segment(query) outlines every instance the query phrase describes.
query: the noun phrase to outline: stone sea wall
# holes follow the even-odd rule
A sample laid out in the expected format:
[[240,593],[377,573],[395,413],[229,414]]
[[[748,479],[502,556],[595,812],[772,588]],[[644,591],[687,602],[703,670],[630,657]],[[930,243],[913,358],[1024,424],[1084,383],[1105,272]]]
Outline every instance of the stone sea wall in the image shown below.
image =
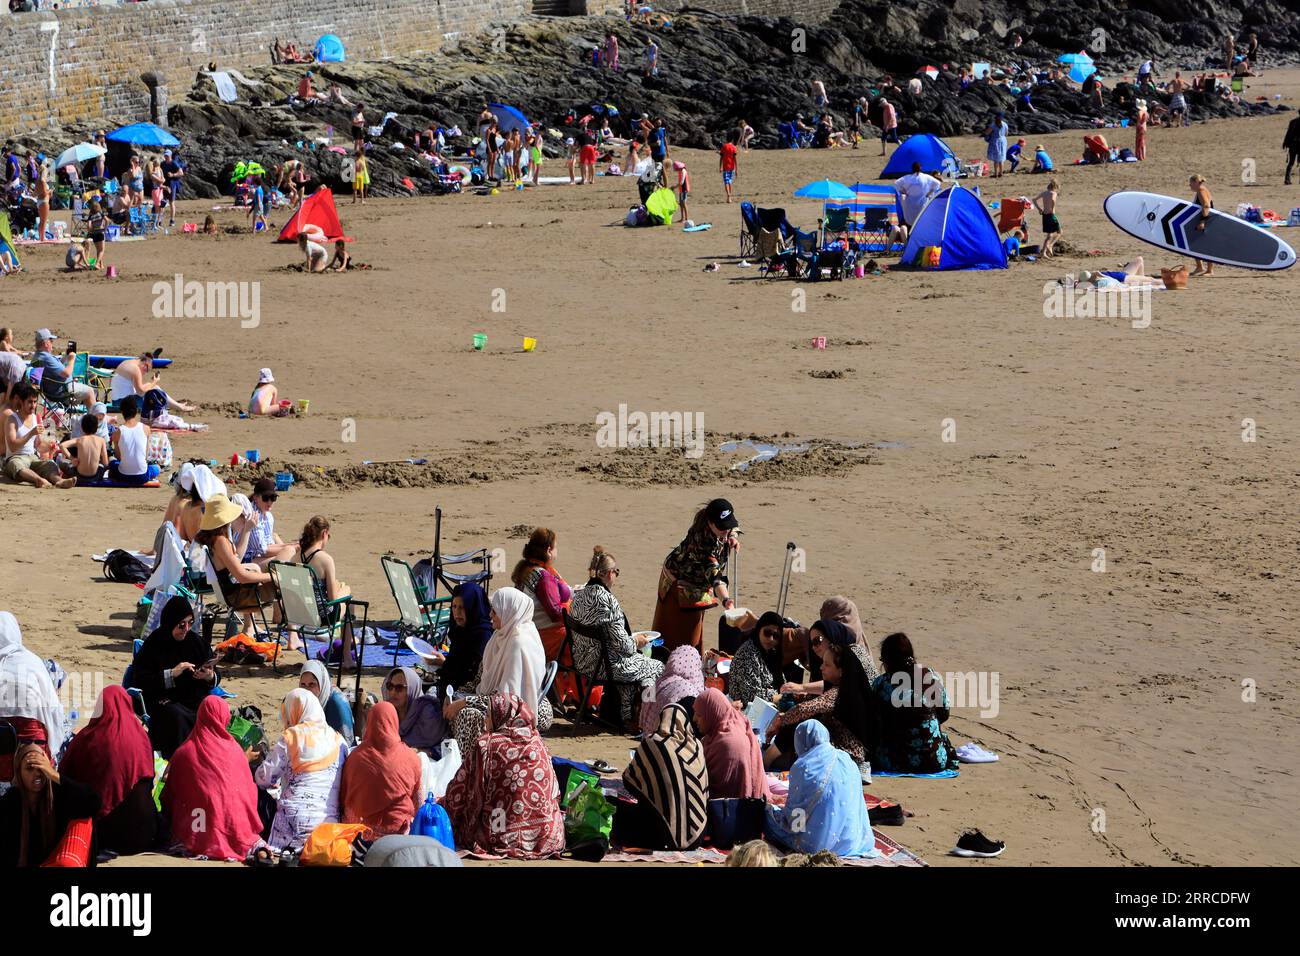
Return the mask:
[[[622,13],[622,0],[265,0],[150,0],[145,2],[14,14],[0,18],[0,90],[0,131],[8,134],[73,123],[128,122],[149,119],[150,94],[140,75],[150,71],[166,82],[173,102],[187,91],[197,71],[212,61],[234,69],[270,63],[269,49],[277,38],[308,48],[320,34],[333,33],[344,39],[349,59],[377,59],[443,49],[456,35],[484,30],[494,22],[513,22],[532,14],[604,15]],[[786,14],[812,23],[824,19],[840,0],[702,0],[690,6],[723,14]],[[683,3],[654,3],[656,10],[672,11]]]

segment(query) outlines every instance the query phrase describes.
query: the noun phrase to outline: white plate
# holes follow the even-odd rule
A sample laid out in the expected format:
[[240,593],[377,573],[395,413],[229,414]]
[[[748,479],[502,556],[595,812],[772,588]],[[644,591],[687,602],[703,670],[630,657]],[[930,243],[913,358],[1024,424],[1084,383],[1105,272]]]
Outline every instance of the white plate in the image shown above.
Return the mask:
[[422,639],[410,635],[405,641],[406,646],[420,657],[429,662],[436,662],[438,659],[438,654],[432,645]]
[[646,642],[648,643],[658,639],[661,637],[661,633],[653,630],[644,630],[635,632],[632,635],[634,639],[642,636],[646,636]]
[[734,626],[735,623],[753,612],[746,608],[734,608],[723,612],[723,617],[727,620],[728,624]]

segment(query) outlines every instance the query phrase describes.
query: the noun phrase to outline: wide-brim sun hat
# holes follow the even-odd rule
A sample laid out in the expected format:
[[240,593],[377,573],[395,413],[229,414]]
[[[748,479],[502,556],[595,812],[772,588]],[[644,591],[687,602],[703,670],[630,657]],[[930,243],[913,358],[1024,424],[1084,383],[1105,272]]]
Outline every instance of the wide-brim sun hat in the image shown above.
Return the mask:
[[212,531],[224,527],[243,515],[243,510],[239,505],[234,503],[224,494],[217,494],[206,500],[203,507],[203,515],[200,527],[200,531]]

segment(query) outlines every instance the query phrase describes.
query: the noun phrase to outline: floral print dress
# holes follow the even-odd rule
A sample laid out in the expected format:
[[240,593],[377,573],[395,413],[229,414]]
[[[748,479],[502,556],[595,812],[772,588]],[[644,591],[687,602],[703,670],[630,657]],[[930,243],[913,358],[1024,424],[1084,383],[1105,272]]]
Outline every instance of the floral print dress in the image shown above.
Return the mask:
[[951,742],[940,726],[949,716],[949,701],[943,683],[927,668],[923,673],[935,679],[939,697],[938,706],[926,702],[908,681],[891,680],[891,675],[881,675],[872,683],[872,691],[879,709],[881,724],[881,739],[871,762],[874,769],[888,772],[926,774],[956,769],[958,762]]

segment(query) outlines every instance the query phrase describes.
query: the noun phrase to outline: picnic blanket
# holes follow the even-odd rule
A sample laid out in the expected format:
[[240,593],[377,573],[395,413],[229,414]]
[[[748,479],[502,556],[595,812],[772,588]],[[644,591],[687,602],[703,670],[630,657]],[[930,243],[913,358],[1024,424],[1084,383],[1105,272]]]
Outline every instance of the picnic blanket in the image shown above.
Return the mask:
[[[377,635],[379,639],[376,643],[368,639],[362,647],[362,666],[379,668],[411,666],[424,663],[422,659],[402,643],[396,630],[372,625],[367,629]],[[319,659],[326,648],[326,641],[308,637],[307,642],[309,659]],[[393,664],[393,647],[397,647],[397,664]]]

